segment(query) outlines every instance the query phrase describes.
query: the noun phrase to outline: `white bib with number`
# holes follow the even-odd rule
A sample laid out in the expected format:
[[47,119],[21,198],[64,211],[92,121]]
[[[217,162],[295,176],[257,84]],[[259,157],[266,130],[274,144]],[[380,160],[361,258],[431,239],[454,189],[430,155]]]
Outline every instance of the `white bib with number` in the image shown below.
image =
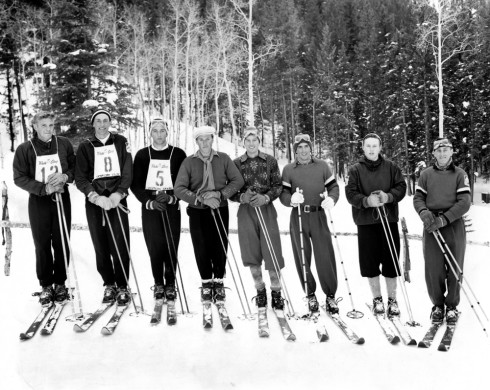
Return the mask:
[[166,190],[173,190],[173,184],[171,179],[170,166],[170,160],[150,159],[149,167],[147,176],[145,190],[155,190],[159,191]]
[[50,154],[52,155],[36,156],[35,180],[39,182],[46,183],[48,182],[48,178],[51,174],[56,173],[62,173],[62,170],[59,155],[57,154]]
[[119,161],[115,145],[109,145],[105,146],[99,147],[94,148],[94,180],[97,179],[104,178],[121,176],[120,171]]

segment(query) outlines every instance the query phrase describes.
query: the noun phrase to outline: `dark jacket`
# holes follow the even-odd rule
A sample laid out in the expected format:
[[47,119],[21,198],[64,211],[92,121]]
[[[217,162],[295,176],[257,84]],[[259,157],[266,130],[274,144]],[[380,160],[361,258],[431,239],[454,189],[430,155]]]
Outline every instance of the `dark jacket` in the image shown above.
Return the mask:
[[385,206],[389,222],[398,222],[398,204],[405,196],[407,187],[401,171],[396,164],[389,160],[385,159],[380,155],[378,160],[375,162],[368,160],[363,156],[358,163],[352,166],[349,170],[349,178],[348,183],[345,189],[347,201],[352,205],[352,213],[354,221],[356,225],[365,225],[381,223],[376,208],[366,207],[366,199],[372,192],[381,190],[388,194],[389,202]]

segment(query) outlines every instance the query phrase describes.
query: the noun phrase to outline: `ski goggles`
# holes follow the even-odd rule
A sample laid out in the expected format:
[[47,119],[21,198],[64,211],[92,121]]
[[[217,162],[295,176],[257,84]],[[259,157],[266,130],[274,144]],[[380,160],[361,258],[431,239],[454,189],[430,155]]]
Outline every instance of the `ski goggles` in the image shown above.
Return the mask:
[[297,134],[294,139],[294,143],[297,143],[295,144],[302,142],[302,141],[310,143],[311,142],[310,137],[308,134]]

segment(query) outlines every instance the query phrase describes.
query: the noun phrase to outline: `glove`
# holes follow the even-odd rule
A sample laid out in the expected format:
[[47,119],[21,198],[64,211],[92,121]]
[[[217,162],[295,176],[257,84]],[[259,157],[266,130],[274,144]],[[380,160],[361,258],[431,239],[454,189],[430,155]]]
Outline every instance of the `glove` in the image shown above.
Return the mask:
[[49,184],[45,184],[45,191],[47,195],[51,195],[52,193],[56,192],[56,190],[55,186],[48,183]]
[[322,202],[321,205],[324,210],[330,210],[335,206],[335,202],[334,202],[333,198],[327,196]]
[[201,194],[203,200],[213,198],[217,199],[219,201],[221,198],[221,192],[219,191],[206,191]]
[[110,200],[112,204],[112,208],[116,208],[119,204],[123,196],[122,194],[118,192],[115,192],[111,194],[108,199]]
[[219,208],[220,202],[217,198],[213,197],[209,197],[211,198],[205,199],[203,200],[203,204],[204,204],[213,209]]
[[156,195],[156,199],[154,199],[158,202],[165,203],[169,203],[172,199],[171,195],[168,194],[164,192],[161,192]]
[[432,212],[426,209],[420,213],[420,217],[423,222],[425,230],[426,229],[428,229],[435,221],[435,217]]
[[434,223],[433,223],[425,229],[430,233],[434,233],[433,232],[447,225],[447,221],[445,217],[441,216],[437,217],[436,216]]
[[380,200],[379,202],[379,197],[377,193],[371,193],[371,194],[367,199],[367,203],[369,207],[380,207],[381,205]]
[[92,191],[88,196],[88,200],[92,203],[97,205],[97,203],[96,202],[99,197],[99,195],[94,191]]
[[95,204],[103,209],[107,211],[113,208],[113,206],[112,202],[108,197],[104,196],[99,196],[96,200]]
[[250,203],[251,199],[255,194],[255,192],[249,187],[246,191],[246,192],[241,195],[240,198],[240,202],[243,203],[247,204]]
[[389,198],[388,194],[382,191],[379,191],[378,195],[379,201],[382,204],[389,203]]
[[250,205],[253,207],[260,207],[266,204],[267,204],[267,198],[265,195],[261,194],[254,194],[250,200]]
[[167,204],[163,202],[160,202],[156,200],[152,201],[151,201],[149,205],[150,209],[153,210],[159,211],[161,212],[166,211],[167,207]]
[[298,191],[296,191],[291,197],[291,206],[294,207],[298,207],[300,203],[301,204],[304,203],[304,197],[302,193]]
[[48,183],[54,186],[59,186],[59,185],[63,186],[66,182],[68,178],[69,177],[65,174],[61,173],[54,173],[48,176]]

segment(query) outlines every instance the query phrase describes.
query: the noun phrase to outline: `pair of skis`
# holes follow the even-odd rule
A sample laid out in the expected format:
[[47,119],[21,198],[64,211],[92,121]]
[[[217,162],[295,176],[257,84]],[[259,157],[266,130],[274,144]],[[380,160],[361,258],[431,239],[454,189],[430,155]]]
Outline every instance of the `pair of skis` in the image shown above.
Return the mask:
[[[154,308],[153,313],[151,317],[150,324],[155,325],[161,322],[162,311],[165,301],[162,297],[161,299],[156,299]],[[177,321],[177,316],[175,304],[175,300],[169,300],[165,303],[167,303],[167,325],[175,325]]]
[[[114,305],[114,302],[107,303],[102,303],[98,310],[92,314],[80,324],[74,324],[73,330],[77,332],[84,332],[91,328],[95,321],[100,317]],[[106,325],[101,329],[101,333],[105,335],[112,335],[117,327],[119,323],[121,318],[126,310],[129,306],[129,302],[122,305],[116,304],[116,310]]]
[[[292,331],[287,320],[283,310],[273,308],[274,313],[278,321],[283,336],[285,340],[290,341],[296,341],[296,336]],[[268,322],[267,313],[267,307],[258,307],[258,331],[259,337],[269,337],[270,333]]]
[[[417,344],[416,340],[413,338],[403,324],[401,323],[400,316],[388,316],[383,313],[381,314],[373,313],[374,316],[382,329],[383,332],[388,341],[389,342],[394,345],[400,342],[400,338],[405,345],[411,346]],[[367,304],[367,305],[372,313],[373,309],[371,305]]]
[[[446,321],[446,328],[438,348],[439,351],[449,351],[455,331],[458,319],[456,321],[448,323]],[[428,330],[418,345],[419,348],[429,348],[431,345],[438,331],[441,327],[443,325],[443,321],[433,321]]]
[[68,301],[59,302],[51,303],[42,307],[41,311],[28,328],[27,331],[20,334],[20,340],[24,341],[32,338],[36,333],[41,326],[44,320],[48,318],[44,326],[41,331],[41,335],[51,335],[53,332],[61,315],[62,310]]
[[[219,300],[215,302],[216,309],[217,307],[219,317],[223,330],[227,331],[233,329],[233,326],[230,319],[226,309],[224,301],[219,301]],[[204,329],[210,329],[213,327],[212,306],[212,301],[203,301],[203,325]]]

